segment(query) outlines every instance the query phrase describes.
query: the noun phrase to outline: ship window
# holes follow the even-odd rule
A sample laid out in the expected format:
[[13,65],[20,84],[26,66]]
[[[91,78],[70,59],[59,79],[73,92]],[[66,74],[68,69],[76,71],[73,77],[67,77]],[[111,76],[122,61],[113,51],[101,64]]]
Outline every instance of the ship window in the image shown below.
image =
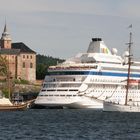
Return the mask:
[[59,89],[56,91],[67,91],[67,89]]
[[83,95],[79,95],[77,96],[81,96]]
[[46,91],[56,91],[53,89],[49,89]]
[[46,86],[44,83],[43,88]]
[[47,90],[45,89],[40,90],[43,92]]
[[79,91],[76,89],[71,89],[68,91]]

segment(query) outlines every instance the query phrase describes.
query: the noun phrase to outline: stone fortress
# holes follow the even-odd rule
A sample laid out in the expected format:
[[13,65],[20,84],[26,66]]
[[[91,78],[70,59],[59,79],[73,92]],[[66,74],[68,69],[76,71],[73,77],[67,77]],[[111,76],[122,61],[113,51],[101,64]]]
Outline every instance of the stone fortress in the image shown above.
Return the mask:
[[10,35],[7,30],[7,26],[6,23],[0,40],[0,54],[2,57],[7,59],[7,65],[9,70],[10,76],[10,78],[17,79],[22,79],[26,80],[30,82],[35,82],[36,80],[36,52],[31,49],[23,43],[22,42],[12,43],[12,39],[11,39]]

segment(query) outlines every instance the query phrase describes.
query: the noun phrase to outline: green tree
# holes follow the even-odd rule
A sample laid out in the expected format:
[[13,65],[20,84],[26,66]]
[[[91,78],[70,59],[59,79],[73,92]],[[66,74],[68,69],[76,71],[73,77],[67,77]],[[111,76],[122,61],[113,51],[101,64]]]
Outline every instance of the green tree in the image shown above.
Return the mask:
[[[8,72],[8,64],[7,66],[8,62],[6,59],[6,57],[2,57],[0,54],[0,75],[1,79],[0,80],[3,81],[3,79],[7,80]],[[2,92],[3,93],[5,97],[9,97],[7,85],[7,84],[6,80],[5,82],[2,82],[2,86],[3,85],[1,88]]]
[[5,57],[2,57],[0,54],[0,76],[7,76],[8,70],[8,66],[7,65],[8,63]]
[[36,70],[36,75],[37,79],[44,79],[45,76],[48,72],[48,67],[51,66],[57,65],[57,63],[61,63],[65,60],[57,58],[50,57],[52,56],[47,56],[38,54],[36,58],[37,63]]

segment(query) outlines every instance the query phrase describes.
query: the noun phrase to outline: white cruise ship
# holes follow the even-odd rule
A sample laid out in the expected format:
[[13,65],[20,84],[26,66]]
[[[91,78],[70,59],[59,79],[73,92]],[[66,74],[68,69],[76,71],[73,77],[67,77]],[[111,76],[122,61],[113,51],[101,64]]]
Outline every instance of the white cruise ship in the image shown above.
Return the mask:
[[[125,101],[126,88],[128,71],[128,51],[124,52],[124,56],[119,56],[117,53],[117,49],[113,48],[110,50],[104,43],[101,38],[93,38],[90,44],[86,53],[81,53],[72,58],[68,59],[64,62],[55,66],[49,66],[49,74],[45,77],[43,85],[41,90],[38,96],[35,101],[35,104],[47,107],[53,107],[76,108],[86,108],[99,109],[103,109],[103,101],[107,98],[114,102],[124,103]],[[129,88],[129,92],[128,100],[140,101],[140,61],[134,61],[131,65],[131,70],[130,77],[131,83]]]

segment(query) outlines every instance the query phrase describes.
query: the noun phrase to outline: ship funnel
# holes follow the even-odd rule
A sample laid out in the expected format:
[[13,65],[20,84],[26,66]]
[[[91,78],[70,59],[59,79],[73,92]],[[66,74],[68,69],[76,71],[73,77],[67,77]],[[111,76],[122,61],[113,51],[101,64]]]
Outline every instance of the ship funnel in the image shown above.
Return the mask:
[[102,41],[102,39],[100,38],[92,38],[93,43],[94,42],[98,41]]
[[110,50],[108,48],[102,40],[101,38],[92,38],[92,40],[89,45],[87,52],[88,53],[102,53],[111,54]]

